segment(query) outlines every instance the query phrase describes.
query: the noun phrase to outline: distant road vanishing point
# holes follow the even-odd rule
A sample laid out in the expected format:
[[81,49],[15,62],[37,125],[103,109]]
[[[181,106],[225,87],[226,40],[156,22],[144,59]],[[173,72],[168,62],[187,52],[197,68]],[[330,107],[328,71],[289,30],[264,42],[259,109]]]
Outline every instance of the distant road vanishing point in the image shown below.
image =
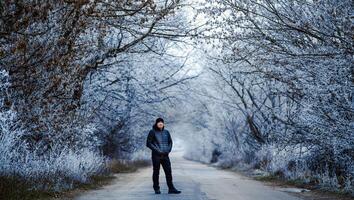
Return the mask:
[[160,182],[161,194],[155,194],[152,185],[152,166],[140,169],[134,173],[128,173],[116,174],[117,179],[110,185],[105,186],[99,189],[86,192],[77,197],[76,200],[167,200],[171,199],[176,200],[300,200],[300,198],[296,197],[289,193],[281,191],[276,187],[267,186],[262,183],[243,176],[231,171],[219,169],[196,162],[184,159],[182,151],[172,151],[170,157],[172,168],[173,180],[176,188],[183,192],[179,194],[167,194],[168,189],[166,183],[165,177],[162,166],[160,170]]

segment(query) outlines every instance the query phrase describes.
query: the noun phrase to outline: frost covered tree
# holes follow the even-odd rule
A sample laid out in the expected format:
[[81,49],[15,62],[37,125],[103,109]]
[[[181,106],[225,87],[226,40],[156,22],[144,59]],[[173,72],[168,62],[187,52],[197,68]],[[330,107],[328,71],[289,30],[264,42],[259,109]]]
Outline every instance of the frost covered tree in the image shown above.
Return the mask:
[[[262,154],[259,163],[263,163],[265,168],[272,171],[280,170],[287,175],[293,173],[291,163],[298,167],[299,176],[304,175],[303,167],[311,171],[313,176],[323,176],[327,174],[333,182],[342,186],[349,183],[354,172],[352,167],[354,161],[353,136],[353,51],[352,12],[353,6],[351,1],[297,1],[270,0],[258,1],[249,0],[243,1],[229,1],[207,0],[206,6],[199,11],[210,17],[209,25],[211,31],[205,32],[204,37],[211,41],[216,52],[210,53],[211,61],[209,67],[211,72],[220,82],[220,91],[224,96],[224,106],[234,111],[226,120],[232,124],[237,123],[238,130],[233,133],[246,148],[240,148],[240,154],[244,153],[244,160],[249,160],[249,151],[253,154]],[[290,151],[284,155],[272,155],[282,150]],[[244,133],[249,136],[243,138]],[[279,161],[285,157],[286,161]]]
[[[46,134],[63,135],[63,131],[73,120],[77,115],[76,111],[82,106],[80,102],[83,92],[84,82],[92,73],[112,65],[126,55],[132,53],[142,53],[156,50],[159,37],[170,38],[183,33],[184,29],[180,29],[179,23],[171,24],[168,20],[180,5],[180,1],[145,1],[48,1],[44,3],[35,1],[2,1],[1,6],[1,67],[9,72],[10,80],[12,84],[5,104],[13,104],[19,118],[25,125],[31,133],[27,139],[30,145],[35,145],[46,138],[52,138]],[[68,140],[69,135],[64,135],[64,140]]]

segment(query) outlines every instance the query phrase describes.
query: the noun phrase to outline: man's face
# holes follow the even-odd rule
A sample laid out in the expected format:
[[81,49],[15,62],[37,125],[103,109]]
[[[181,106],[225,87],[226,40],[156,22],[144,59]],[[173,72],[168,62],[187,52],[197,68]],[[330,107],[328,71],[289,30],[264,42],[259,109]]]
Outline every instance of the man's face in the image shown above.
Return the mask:
[[164,124],[163,122],[158,122],[157,125],[158,128],[161,129],[163,128]]

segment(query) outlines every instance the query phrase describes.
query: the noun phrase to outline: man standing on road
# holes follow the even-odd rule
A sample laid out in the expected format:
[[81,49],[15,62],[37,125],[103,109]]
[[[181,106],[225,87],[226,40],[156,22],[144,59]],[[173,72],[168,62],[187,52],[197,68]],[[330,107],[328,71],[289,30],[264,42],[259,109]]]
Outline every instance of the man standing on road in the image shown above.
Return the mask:
[[159,180],[160,164],[162,165],[166,178],[167,185],[169,189],[168,190],[169,195],[173,193],[175,194],[182,193],[174,187],[172,180],[172,174],[171,165],[169,157],[169,153],[171,152],[172,148],[172,139],[170,134],[168,130],[164,129],[164,120],[161,118],[157,118],[149,133],[147,137],[146,146],[152,150],[151,158],[153,165],[153,177],[152,175],[153,183],[153,187],[155,191],[155,194],[160,194]]

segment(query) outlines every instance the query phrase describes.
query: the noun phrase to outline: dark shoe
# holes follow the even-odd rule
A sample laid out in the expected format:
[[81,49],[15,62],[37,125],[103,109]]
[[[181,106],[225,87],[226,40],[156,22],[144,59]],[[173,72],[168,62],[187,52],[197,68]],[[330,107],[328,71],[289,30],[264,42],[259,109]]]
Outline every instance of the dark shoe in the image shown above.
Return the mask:
[[161,193],[160,189],[156,189],[155,192],[155,194],[161,194]]
[[182,192],[180,191],[175,188],[171,189],[169,189],[168,194],[178,194]]

